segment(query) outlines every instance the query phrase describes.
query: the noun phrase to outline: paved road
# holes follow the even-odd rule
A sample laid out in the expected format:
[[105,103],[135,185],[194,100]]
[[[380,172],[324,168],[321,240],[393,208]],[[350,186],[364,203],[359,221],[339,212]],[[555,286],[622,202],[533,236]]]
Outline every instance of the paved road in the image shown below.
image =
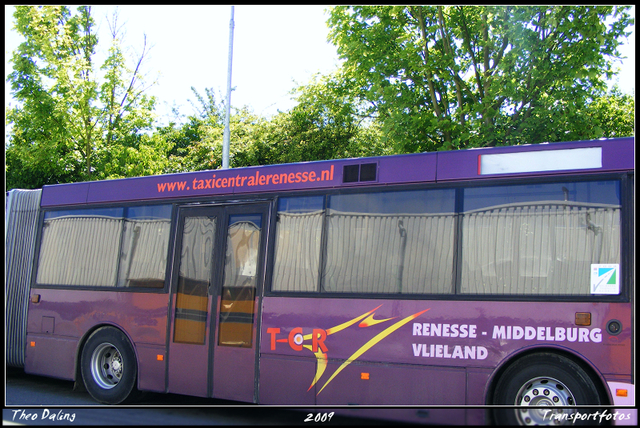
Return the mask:
[[[389,422],[347,417],[335,414],[328,420],[329,412],[314,410],[311,417],[315,418],[317,414],[319,422],[305,422],[310,412],[270,407],[253,407],[232,402],[171,394],[156,394],[148,393],[137,406],[107,406],[99,405],[82,389],[73,390],[73,382],[47,378],[25,374],[21,369],[7,368],[5,406],[3,410],[3,424],[40,425],[178,425],[276,425],[389,425]],[[325,423],[320,421],[324,415]]]

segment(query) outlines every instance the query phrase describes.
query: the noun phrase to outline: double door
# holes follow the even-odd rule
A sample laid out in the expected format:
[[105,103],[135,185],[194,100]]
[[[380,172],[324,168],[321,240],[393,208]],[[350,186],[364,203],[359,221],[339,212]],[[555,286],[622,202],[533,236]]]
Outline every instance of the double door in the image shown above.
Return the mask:
[[269,205],[264,203],[237,205],[183,207],[179,210],[172,282],[172,301],[168,361],[168,392],[251,402],[256,398],[257,331],[259,299],[263,279],[266,232],[268,228]]

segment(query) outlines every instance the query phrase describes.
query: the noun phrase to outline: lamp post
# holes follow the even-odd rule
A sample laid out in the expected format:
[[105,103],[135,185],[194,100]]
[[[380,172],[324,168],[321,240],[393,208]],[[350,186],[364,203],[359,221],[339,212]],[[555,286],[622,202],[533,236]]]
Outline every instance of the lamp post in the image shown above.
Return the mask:
[[233,46],[234,20],[234,6],[231,6],[231,15],[229,29],[229,46],[228,69],[227,92],[226,112],[225,121],[225,126],[223,138],[222,169],[229,169],[229,157],[230,135],[230,101],[232,88],[231,87],[232,66]]

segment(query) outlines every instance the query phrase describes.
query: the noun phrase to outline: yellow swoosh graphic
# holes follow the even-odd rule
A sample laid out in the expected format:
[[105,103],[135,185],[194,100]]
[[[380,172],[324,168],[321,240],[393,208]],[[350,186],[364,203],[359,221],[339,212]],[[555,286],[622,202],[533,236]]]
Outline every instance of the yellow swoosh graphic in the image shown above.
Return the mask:
[[[326,369],[328,361],[326,353],[325,355],[319,348],[315,355],[317,359],[317,365],[316,374],[308,390],[310,390],[318,381]],[[372,318],[374,312],[383,305],[379,305],[379,306],[370,311],[367,312],[358,317],[339,325],[326,330],[327,336],[345,329],[368,316]],[[304,340],[308,340],[313,337],[313,333],[302,336]],[[309,345],[304,345],[304,347],[312,351],[312,347]]]
[[[319,348],[315,355],[317,359],[317,367],[316,374],[311,385],[310,386],[307,391],[311,390],[316,383],[320,378],[324,372],[327,366],[328,362],[327,354],[323,353]],[[311,345],[305,345],[303,346],[313,352]]]
[[[333,334],[345,329],[361,320],[366,317],[372,314],[383,305],[379,305],[379,306],[370,311],[367,312],[358,317],[339,325],[326,330],[326,334],[329,335]],[[304,340],[308,340],[312,338],[312,333],[305,335],[303,337]]]
[[371,314],[363,321],[359,324],[359,327],[367,327],[375,325],[379,323],[380,323],[394,319],[395,317],[379,320],[374,320],[374,318],[373,318],[375,314]]
[[401,320],[384,330],[369,341],[358,350],[337,369],[334,373],[327,381],[322,388],[318,391],[317,395],[336,377],[338,373],[342,371],[347,366],[358,358],[368,350],[392,333],[409,322],[416,318],[430,309],[430,308],[407,317],[405,319]]

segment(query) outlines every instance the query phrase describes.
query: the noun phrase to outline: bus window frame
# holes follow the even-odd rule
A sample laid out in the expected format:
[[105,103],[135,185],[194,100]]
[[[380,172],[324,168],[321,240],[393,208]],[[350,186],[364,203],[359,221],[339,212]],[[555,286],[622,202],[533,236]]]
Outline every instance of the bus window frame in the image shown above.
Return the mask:
[[[169,292],[170,286],[171,263],[175,243],[176,223],[177,210],[174,201],[164,200],[159,201],[143,201],[131,203],[113,204],[97,204],[54,206],[40,209],[38,220],[32,274],[30,281],[31,289],[47,289],[121,292],[165,294]],[[170,223],[165,272],[165,277],[163,287],[125,287],[111,286],[79,286],[56,284],[41,284],[37,283],[37,277],[41,251],[42,247],[42,238],[46,213],[64,210],[79,210],[98,209],[119,208],[123,209],[131,207],[152,206],[159,206],[162,205],[171,205]]]
[[[273,221],[269,233],[272,238],[268,245],[267,275],[264,287],[264,297],[289,297],[357,299],[428,300],[472,301],[563,302],[628,303],[632,297],[632,289],[631,284],[633,273],[629,267],[633,260],[633,240],[628,238],[633,231],[633,208],[631,202],[633,194],[633,172],[608,172],[602,173],[594,172],[581,174],[571,173],[549,176],[492,178],[470,180],[448,181],[433,183],[428,183],[393,185],[371,185],[366,187],[358,186],[345,188],[289,192],[275,194],[273,218],[277,219],[278,202],[280,198],[319,196],[325,196],[325,217],[328,197],[335,194],[374,193],[389,191],[421,190],[455,188],[455,223],[453,270],[454,294],[448,294],[346,293],[317,291],[311,292],[276,291],[272,289],[274,259],[277,221]],[[460,236],[462,224],[459,217],[462,212],[462,200],[465,188],[513,185],[585,182],[591,181],[619,181],[620,188],[621,272],[621,286],[620,293],[615,295],[577,295],[555,294],[531,295],[481,294],[460,294],[460,278],[461,272],[460,253],[462,249]],[[322,265],[326,256],[326,227],[323,226],[320,259]]]
[[[629,267],[633,260],[633,240],[628,238],[633,231],[633,208],[630,203],[633,197],[634,179],[633,171],[600,173],[596,172],[580,174],[570,173],[551,176],[488,178],[393,185],[373,184],[337,188],[258,193],[239,196],[229,195],[218,197],[174,198],[161,200],[128,202],[121,204],[102,204],[70,205],[41,208],[39,215],[34,262],[31,281],[32,288],[51,288],[67,290],[98,290],[127,292],[168,293],[170,288],[171,260],[173,256],[176,237],[178,207],[208,205],[241,205],[271,201],[272,218],[277,219],[278,199],[286,197],[325,196],[325,207],[328,196],[337,194],[372,193],[389,191],[425,190],[447,188],[455,188],[455,200],[456,218],[454,250],[454,294],[436,294],[348,293],[273,291],[272,286],[277,221],[270,221],[267,232],[266,263],[265,276],[262,289],[262,296],[273,297],[297,297],[359,299],[438,300],[451,300],[539,302],[545,301],[622,303],[629,302],[632,296],[631,281],[634,273]],[[599,181],[620,180],[621,198],[621,292],[617,295],[531,295],[459,294],[459,261],[460,241],[459,237],[461,201],[464,188],[541,183],[589,181]],[[64,209],[105,208],[172,204],[171,227],[168,249],[167,271],[163,288],[150,289],[146,288],[73,286],[39,284],[35,282],[39,260],[44,217],[46,212]],[[321,264],[326,250],[326,232],[323,226],[321,249]]]

